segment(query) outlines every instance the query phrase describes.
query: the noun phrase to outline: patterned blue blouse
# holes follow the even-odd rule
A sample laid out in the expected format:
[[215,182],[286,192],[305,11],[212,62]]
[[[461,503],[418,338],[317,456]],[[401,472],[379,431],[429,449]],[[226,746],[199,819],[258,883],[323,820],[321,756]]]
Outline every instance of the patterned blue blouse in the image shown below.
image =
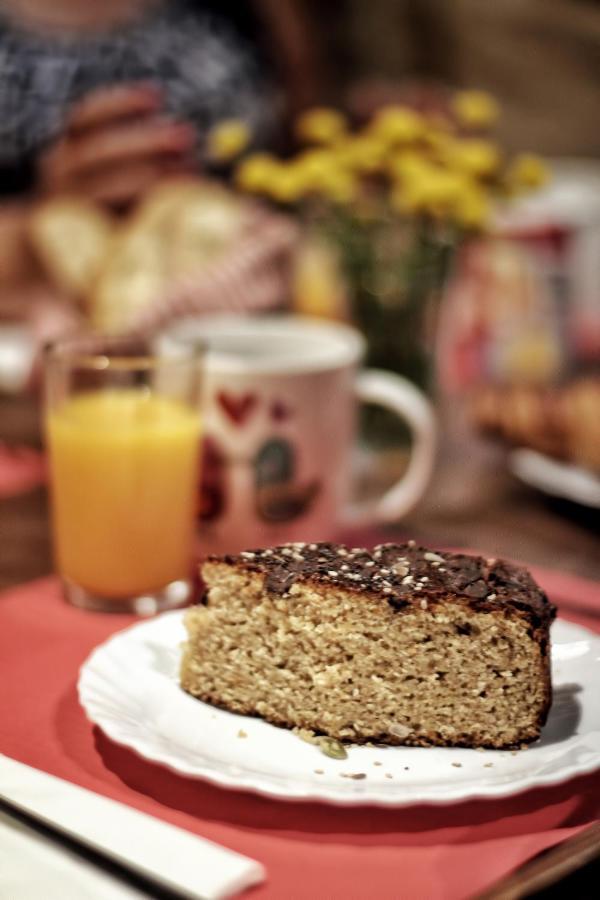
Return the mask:
[[133,24],[96,35],[37,34],[17,27],[6,19],[0,18],[0,193],[19,193],[31,185],[35,159],[39,151],[59,134],[67,111],[76,100],[98,87],[133,81],[155,80],[163,86],[167,114],[194,123],[200,135],[221,118],[238,117],[246,121],[260,140],[272,130],[276,103],[256,54],[226,21],[194,4],[170,0]]

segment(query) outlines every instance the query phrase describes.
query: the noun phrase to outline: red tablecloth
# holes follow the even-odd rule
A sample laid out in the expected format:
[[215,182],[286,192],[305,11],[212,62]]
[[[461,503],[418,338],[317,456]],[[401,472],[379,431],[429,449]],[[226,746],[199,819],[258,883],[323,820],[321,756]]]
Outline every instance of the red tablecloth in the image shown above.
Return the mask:
[[40,452],[27,446],[16,445],[12,446],[0,441],[0,499],[26,492],[44,482],[46,477],[46,467],[44,455]]
[[[134,620],[131,616],[92,614],[69,607],[62,601],[56,579],[48,577],[0,594],[0,752],[113,798],[253,857],[265,864],[269,880],[252,892],[256,898],[319,898],[357,900],[368,897],[437,900],[472,896],[536,853],[564,839],[597,819],[600,811],[600,778],[590,775],[553,788],[535,790],[501,801],[478,801],[437,808],[422,806],[396,810],[369,808],[344,809],[315,804],[278,802],[239,792],[228,791],[172,774],[112,743],[86,720],[76,698],[77,670],[93,647]],[[600,610],[600,586],[568,576],[537,571],[539,580],[557,602],[565,601],[564,615],[600,631],[600,621],[591,615],[593,608]],[[575,615],[567,608],[566,600],[581,602],[590,615]]]

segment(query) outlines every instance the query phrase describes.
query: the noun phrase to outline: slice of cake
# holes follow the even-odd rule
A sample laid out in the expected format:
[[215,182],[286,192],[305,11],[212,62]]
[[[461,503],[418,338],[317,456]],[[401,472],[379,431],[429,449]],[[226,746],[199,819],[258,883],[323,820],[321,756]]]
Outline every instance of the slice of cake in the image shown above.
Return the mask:
[[551,704],[549,627],[555,611],[526,570],[499,560],[426,550],[411,542],[402,545],[386,544],[369,551],[330,544],[293,544],[206,560],[201,571],[208,589],[202,603],[186,611],[187,640],[181,665],[181,685],[189,693],[209,703],[239,713],[257,716],[277,725],[308,730],[349,742],[507,748],[537,739]]

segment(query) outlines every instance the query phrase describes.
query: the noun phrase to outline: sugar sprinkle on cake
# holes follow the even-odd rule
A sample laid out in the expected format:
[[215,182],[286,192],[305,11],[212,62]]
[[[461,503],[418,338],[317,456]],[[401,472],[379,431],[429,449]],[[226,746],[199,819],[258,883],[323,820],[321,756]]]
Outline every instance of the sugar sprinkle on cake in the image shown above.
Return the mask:
[[181,687],[201,700],[238,713],[259,716],[276,725],[313,731],[346,742],[510,748],[537,739],[551,703],[549,629],[555,610],[525,569],[500,560],[430,550],[411,543],[380,545],[371,550],[328,543],[295,543],[207,559],[201,570],[207,589],[203,602],[186,612],[187,640],[181,666]]

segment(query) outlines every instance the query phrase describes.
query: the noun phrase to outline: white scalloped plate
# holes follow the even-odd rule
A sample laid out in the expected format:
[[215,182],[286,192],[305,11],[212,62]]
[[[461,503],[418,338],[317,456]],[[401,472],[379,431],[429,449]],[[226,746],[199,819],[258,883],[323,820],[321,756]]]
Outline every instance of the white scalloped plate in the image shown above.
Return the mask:
[[508,458],[511,471],[523,482],[547,494],[561,498],[592,508],[600,508],[600,477],[591,471],[572,464],[559,461],[533,450],[520,448],[511,451]]
[[[444,804],[474,798],[502,797],[543,785],[554,784],[600,767],[600,638],[585,629],[560,620],[553,624],[553,680],[556,700],[541,740],[525,751],[484,751],[451,748],[349,747],[347,760],[332,760],[285,729],[278,728],[257,719],[229,713],[196,700],[179,689],[177,677],[181,643],[185,637],[181,610],[129,627],[97,648],[82,667],[78,684],[80,700],[90,720],[98,725],[112,740],[136,751],[139,755],[183,775],[206,780],[223,787],[249,790],[285,800],[313,800],[342,805],[374,804],[384,806],[401,806],[422,803]],[[341,776],[366,773],[360,780]]]

